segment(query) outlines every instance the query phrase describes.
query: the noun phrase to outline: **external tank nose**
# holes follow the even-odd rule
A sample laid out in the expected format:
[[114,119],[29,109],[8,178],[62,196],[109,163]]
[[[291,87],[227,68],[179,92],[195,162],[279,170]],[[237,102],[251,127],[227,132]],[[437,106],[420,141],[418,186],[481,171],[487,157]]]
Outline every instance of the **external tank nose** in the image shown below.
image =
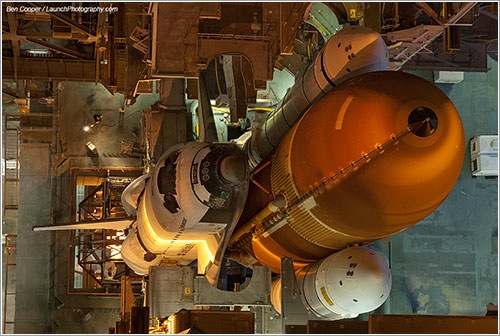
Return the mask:
[[[337,87],[315,104],[283,141],[273,163],[273,190],[279,191],[285,189],[289,202],[306,195],[318,185],[324,183],[326,191],[313,196],[315,206],[297,211],[308,212],[325,224],[321,228],[313,229],[302,220],[294,222],[292,213],[291,222],[303,235],[325,247],[341,248],[350,243],[375,239],[390,235],[418,222],[432,212],[446,197],[453,187],[461,170],[464,154],[464,136],[460,117],[450,100],[434,85],[418,77],[406,73],[385,71],[361,75]],[[287,171],[289,180],[282,174]]]
[[[271,264],[279,270],[279,255],[293,255],[295,261],[310,261],[313,254],[320,258],[356,242],[363,244],[391,235],[417,223],[432,212],[443,202],[454,186],[462,167],[465,149],[464,133],[459,114],[450,99],[433,84],[419,77],[402,72],[380,71],[357,76],[337,86],[311,107],[305,115],[282,140],[271,162],[271,181],[273,194],[283,193],[289,205],[286,210],[287,225],[273,231],[271,235],[253,240],[253,250],[258,259]],[[302,246],[314,246],[301,253],[302,260],[293,248],[286,248],[291,240]]]

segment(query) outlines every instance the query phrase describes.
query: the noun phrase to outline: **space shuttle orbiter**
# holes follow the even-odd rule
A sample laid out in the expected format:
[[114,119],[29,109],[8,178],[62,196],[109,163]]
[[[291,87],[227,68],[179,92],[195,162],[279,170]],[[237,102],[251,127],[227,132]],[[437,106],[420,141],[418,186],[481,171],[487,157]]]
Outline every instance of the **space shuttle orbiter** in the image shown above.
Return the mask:
[[[131,183],[121,197],[128,214],[135,219],[124,226],[129,231],[120,251],[124,260],[137,274],[147,274],[150,268],[168,259],[184,266],[197,259],[198,271],[214,284],[223,257],[228,255],[248,267],[259,262],[279,274],[281,257],[293,258],[304,304],[320,317],[332,319],[350,317],[375,309],[387,299],[391,285],[391,274],[385,258],[365,245],[403,230],[423,219],[438,207],[452,189],[460,173],[464,155],[464,135],[460,118],[451,101],[433,84],[413,75],[387,71],[387,48],[380,35],[365,27],[352,26],[344,28],[331,38],[302,77],[298,78],[276,110],[257,129],[247,133],[233,143],[190,143],[177,145],[162,155],[153,171]],[[273,304],[279,312],[280,288],[278,279],[271,294]]]

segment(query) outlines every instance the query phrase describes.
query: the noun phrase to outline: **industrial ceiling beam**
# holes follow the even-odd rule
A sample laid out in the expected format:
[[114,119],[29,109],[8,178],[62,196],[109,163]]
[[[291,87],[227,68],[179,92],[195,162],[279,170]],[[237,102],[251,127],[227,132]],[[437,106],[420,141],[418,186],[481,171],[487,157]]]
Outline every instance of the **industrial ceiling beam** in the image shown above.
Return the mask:
[[478,3],[476,2],[467,2],[462,6],[460,8],[454,15],[449,18],[444,22],[440,19],[438,15],[427,3],[423,2],[416,2],[417,5],[424,10],[424,12],[434,19],[438,24],[443,25],[451,25],[455,24],[468,12]]
[[484,7],[481,7],[479,10],[479,14],[482,14],[487,16],[495,20],[498,20],[498,13],[493,13],[493,12],[489,10]]
[[23,30],[19,30],[15,33],[6,32],[2,34],[2,39],[7,40],[24,39],[25,37],[40,38],[54,38],[64,40],[69,40],[88,41],[89,40],[87,35],[79,34],[73,34],[70,36],[54,36],[54,32],[35,32]]
[[[11,42],[13,51],[14,71],[14,79],[16,82],[18,78],[17,73],[18,58],[20,57],[20,48],[19,41],[17,40],[12,40]],[[8,12],[7,15],[10,33],[15,34],[17,34],[17,24],[14,12]]]
[[[94,35],[89,31],[88,32],[88,28],[60,13],[56,12],[50,12],[49,14],[54,18],[58,19],[60,21],[85,34],[89,37],[89,40],[94,41],[98,38]],[[30,2],[28,4],[34,7],[43,7],[43,5],[42,4]]]
[[96,42],[94,50],[94,59],[96,60],[95,65],[96,69],[95,72],[96,76],[95,80],[96,84],[99,80],[100,72],[100,66],[101,58],[104,57],[104,53],[107,48],[113,48],[114,46],[107,42],[108,33],[107,26],[105,20],[105,13],[99,13],[98,15],[96,33]]
[[438,24],[442,25],[443,23],[440,19],[437,13],[425,2],[416,2],[417,5],[424,10],[424,12],[437,22]]
[[466,2],[453,16],[449,18],[445,24],[446,25],[451,25],[455,24],[466,14],[478,3],[476,2]]
[[43,40],[29,37],[27,37],[26,40],[32,43],[34,43],[56,52],[78,59],[85,59],[85,55],[75,51],[56,45]]
[[4,84],[3,86],[2,93],[10,96],[14,98],[20,98],[19,94],[15,90],[8,86]]

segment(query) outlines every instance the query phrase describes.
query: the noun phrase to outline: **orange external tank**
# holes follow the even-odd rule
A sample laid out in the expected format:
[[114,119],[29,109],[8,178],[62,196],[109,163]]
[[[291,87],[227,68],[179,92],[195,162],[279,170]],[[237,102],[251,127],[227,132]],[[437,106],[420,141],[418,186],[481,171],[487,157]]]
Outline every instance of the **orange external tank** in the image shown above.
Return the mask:
[[414,75],[401,72],[380,71],[358,76],[337,86],[309,109],[303,117],[285,137],[271,160],[271,183],[273,196],[284,195],[287,204],[280,214],[285,219],[271,225],[261,222],[264,234],[254,235],[252,246],[254,256],[262,263],[279,273],[281,257],[294,257],[297,267],[322,258],[351,244],[366,243],[394,234],[420,221],[436,209],[444,200],[452,189],[459,175],[463,163],[465,143],[462,125],[458,112],[447,96],[431,83]]

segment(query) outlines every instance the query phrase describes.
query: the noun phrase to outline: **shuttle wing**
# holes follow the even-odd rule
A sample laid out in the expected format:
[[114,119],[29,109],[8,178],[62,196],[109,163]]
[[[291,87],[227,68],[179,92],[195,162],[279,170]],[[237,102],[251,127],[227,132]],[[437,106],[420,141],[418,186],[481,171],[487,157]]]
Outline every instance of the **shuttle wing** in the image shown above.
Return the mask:
[[229,224],[222,234],[222,238],[220,239],[219,244],[215,253],[213,262],[209,263],[206,270],[206,278],[211,284],[216,285],[219,277],[220,271],[225,255],[226,250],[231,240],[232,235],[235,230],[236,226],[243,211],[246,202],[248,191],[248,185],[245,185],[244,189],[242,190],[236,198],[238,200],[235,206],[235,210]]
[[34,226],[32,231],[51,231],[72,230],[83,229],[81,230],[104,229],[121,230],[129,228],[132,223],[133,223],[136,218],[130,217],[113,220],[100,221],[86,222],[80,222],[57,225]]

